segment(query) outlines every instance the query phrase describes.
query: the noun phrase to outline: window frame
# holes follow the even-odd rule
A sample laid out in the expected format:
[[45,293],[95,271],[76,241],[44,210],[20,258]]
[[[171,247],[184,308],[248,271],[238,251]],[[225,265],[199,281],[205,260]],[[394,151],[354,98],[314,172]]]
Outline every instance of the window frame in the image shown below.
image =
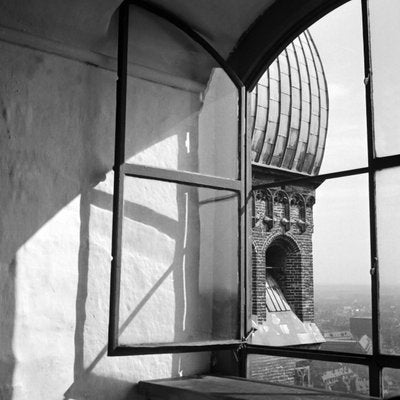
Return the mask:
[[[377,249],[376,193],[376,181],[375,176],[378,171],[400,166],[400,154],[378,157],[375,151],[375,140],[373,106],[373,87],[371,53],[371,42],[370,19],[368,6],[369,0],[357,0],[361,3],[363,42],[365,101],[367,145],[368,160],[365,167],[312,176],[297,177],[292,179],[284,179],[267,184],[261,184],[253,187],[254,191],[268,188],[277,187],[287,184],[293,184],[314,181],[321,181],[337,178],[364,174],[368,175],[370,249],[371,260],[370,264],[371,290],[372,339],[373,347],[373,354],[358,354],[343,352],[314,350],[297,347],[276,347],[248,344],[244,348],[247,365],[247,356],[251,354],[288,357],[331,362],[340,362],[367,366],[369,370],[370,396],[383,397],[383,387],[382,372],[384,368],[400,369],[400,355],[392,355],[381,353],[380,332],[380,302],[379,279],[379,267]],[[305,29],[317,19],[309,19],[299,30]],[[277,45],[273,54],[282,52],[282,46]],[[343,5],[346,1],[342,1],[337,6]],[[327,12],[333,11],[330,7]]]
[[[251,304],[249,298],[250,286],[248,269],[251,265],[251,240],[249,240],[252,217],[250,208],[252,191],[268,188],[268,184],[251,187],[250,139],[246,133],[247,96],[263,71],[276,57],[293,38],[323,15],[344,4],[348,0],[341,0],[328,3],[324,9],[320,8],[284,36],[278,39],[273,47],[249,69],[244,77],[247,89],[231,67],[205,39],[174,15],[140,0],[125,0],[120,7],[119,16],[117,101],[116,112],[113,221],[108,356],[121,356],[141,354],[174,353],[230,349],[235,351],[240,349],[240,371],[242,376],[246,377],[246,362],[248,354],[259,354],[366,365],[369,369],[370,396],[382,396],[382,368],[400,369],[400,355],[381,354],[380,350],[379,267],[377,260],[376,201],[375,175],[378,171],[394,167],[400,166],[400,154],[377,157],[374,148],[373,85],[371,77],[371,56],[368,0],[353,0],[361,2],[362,14],[364,62],[366,124],[368,160],[366,167],[313,176],[298,177],[269,184],[269,187],[315,180],[324,180],[368,173],[370,232],[372,325],[373,352],[371,355],[306,349],[291,347],[276,347],[246,344],[245,335],[249,331],[247,311]],[[240,259],[239,283],[240,302],[240,338],[229,341],[214,342],[157,344],[134,346],[120,346],[118,342],[118,305],[120,274],[123,193],[123,176],[132,176],[209,188],[230,190],[240,194]],[[124,163],[128,39],[129,19],[129,9],[131,5],[139,6],[165,19],[184,32],[215,58],[239,89],[240,125],[239,133],[240,141],[240,175],[237,181],[188,172],[164,170],[159,168],[128,165]]]
[[[245,267],[248,255],[249,222],[251,217],[247,211],[246,203],[250,194],[251,170],[249,162],[248,151],[250,142],[246,134],[246,115],[247,93],[242,82],[221,56],[206,40],[180,19],[171,13],[141,0],[124,0],[119,9],[117,86],[116,99],[116,122],[115,133],[113,211],[111,257],[110,296],[108,338],[108,356],[118,356],[169,353],[194,352],[215,350],[238,349],[243,343],[245,321],[246,285],[247,278]],[[134,177],[220,190],[227,190],[238,195],[238,288],[239,298],[238,305],[239,337],[228,340],[139,344],[130,346],[121,345],[118,340],[119,334],[119,305],[121,274],[122,232],[124,189],[124,177]],[[169,22],[174,26],[182,31],[198,44],[211,56],[216,60],[220,67],[224,70],[238,90],[238,177],[234,179],[212,176],[199,173],[159,168],[127,163],[125,161],[126,101],[127,97],[128,53],[129,15],[131,6],[137,6]]]

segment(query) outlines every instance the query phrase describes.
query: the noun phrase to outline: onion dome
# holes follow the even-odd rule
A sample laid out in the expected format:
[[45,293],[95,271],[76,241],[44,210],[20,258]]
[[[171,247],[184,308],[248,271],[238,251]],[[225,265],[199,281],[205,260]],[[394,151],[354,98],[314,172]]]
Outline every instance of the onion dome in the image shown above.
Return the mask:
[[328,122],[328,96],[326,79],[323,68],[317,49],[309,32],[305,31],[292,42],[274,61],[261,78],[251,94],[250,121],[252,132],[252,163],[274,167],[310,175],[317,175],[320,169],[324,153]]

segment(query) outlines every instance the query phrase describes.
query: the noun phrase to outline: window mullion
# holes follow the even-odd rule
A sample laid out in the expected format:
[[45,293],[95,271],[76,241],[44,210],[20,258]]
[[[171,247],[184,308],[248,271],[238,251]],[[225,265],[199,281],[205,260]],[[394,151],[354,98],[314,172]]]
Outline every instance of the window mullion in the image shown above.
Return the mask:
[[[369,168],[368,176],[369,182],[369,201],[370,227],[371,281],[372,334],[373,350],[373,355],[376,360],[380,353],[380,329],[379,306],[379,266],[377,250],[376,206],[376,194],[375,175],[374,160],[375,156],[374,139],[373,102],[373,94],[371,61],[370,32],[369,19],[368,0],[361,0],[362,10],[363,38],[365,85],[366,113],[367,133],[368,164]],[[382,396],[382,369],[380,365],[372,360],[369,366],[370,388],[370,395],[375,396]]]
[[111,263],[110,294],[109,323],[108,340],[108,354],[111,356],[118,345],[119,309],[121,266],[121,255],[122,251],[121,247],[122,229],[123,210],[124,176],[122,169],[125,156],[126,107],[127,81],[128,34],[129,20],[129,4],[126,2],[121,5],[119,13],[118,54],[118,73],[116,100],[116,121],[115,142],[114,165],[114,188],[113,209]]

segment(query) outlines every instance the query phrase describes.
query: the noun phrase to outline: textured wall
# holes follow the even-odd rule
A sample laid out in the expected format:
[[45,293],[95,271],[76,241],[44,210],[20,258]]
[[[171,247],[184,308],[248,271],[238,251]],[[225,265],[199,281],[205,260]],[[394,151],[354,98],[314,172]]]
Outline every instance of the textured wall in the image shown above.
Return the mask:
[[[0,271],[0,399],[122,399],[135,392],[134,383],[142,379],[153,379],[209,371],[209,353],[111,358],[106,357],[108,317],[112,195],[112,174],[115,115],[115,74],[72,60],[1,42],[0,83],[0,174],[2,186],[0,193],[1,214]],[[193,195],[191,206],[187,206],[185,194],[172,185],[158,197],[152,196],[152,189],[147,186],[147,195],[133,186],[129,190],[125,217],[127,249],[126,260],[128,277],[125,281],[121,323],[127,341],[138,340],[137,332],[147,336],[162,332],[163,338],[189,340],[201,322],[207,326],[205,337],[215,334],[212,327],[221,322],[219,316],[208,312],[208,320],[193,320],[199,304],[189,285],[195,282],[207,298],[209,310],[222,300],[209,298],[216,278],[209,277],[210,262],[199,262],[199,225],[194,224],[191,232],[187,231],[189,213],[195,219],[202,218],[200,209],[216,199],[207,193],[202,196],[203,206],[199,205],[198,194]],[[187,132],[196,133],[200,95],[137,79],[130,79],[131,94],[128,98],[128,127],[133,132],[146,133],[144,142],[128,139],[128,157],[137,162],[159,161],[163,155],[162,166],[190,168],[198,163],[196,151],[188,155]],[[224,205],[224,200],[212,211],[217,217],[201,226],[205,234],[212,232],[211,240],[221,236],[218,214],[228,225],[232,214]],[[236,232],[222,237],[222,243],[229,249],[236,240]],[[168,301],[154,300],[152,287],[166,294]],[[152,324],[143,332],[136,323],[140,313],[141,322]],[[138,277],[132,268],[151,266]],[[157,109],[150,113],[149,106],[156,97],[159,101]],[[203,266],[202,273],[193,272],[190,267],[194,265]],[[229,295],[235,285],[224,283]],[[187,315],[186,326],[182,325],[184,309]],[[163,326],[154,316],[164,317]],[[183,275],[186,263],[188,275]],[[225,263],[231,267],[229,256]]]

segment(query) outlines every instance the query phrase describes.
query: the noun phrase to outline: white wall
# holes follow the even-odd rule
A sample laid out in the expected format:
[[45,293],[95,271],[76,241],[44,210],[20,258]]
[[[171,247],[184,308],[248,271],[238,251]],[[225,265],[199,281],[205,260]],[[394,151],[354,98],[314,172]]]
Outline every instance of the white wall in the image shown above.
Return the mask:
[[[62,57],[0,41],[0,209],[0,399],[123,399],[135,391],[134,384],[140,380],[208,372],[210,364],[210,353],[110,358],[106,356],[108,317],[112,205],[112,174],[115,116],[115,73]],[[217,242],[220,235],[222,247],[212,251],[219,257],[236,243],[234,213],[220,205],[211,223],[212,213],[202,212],[197,191],[170,184],[137,182],[127,183],[124,228],[123,283],[121,302],[121,340],[128,343],[204,339],[214,338],[213,326],[218,304],[208,298],[216,279],[223,276],[210,277],[216,265],[214,258],[204,255],[207,248],[200,249],[201,238]],[[132,162],[196,171],[199,167],[198,120],[202,105],[200,94],[136,78],[129,78],[127,158]],[[235,295],[236,263],[235,252],[224,261],[223,271],[233,271],[227,282],[216,285],[229,292],[225,300]],[[233,234],[221,234],[221,221],[232,227]],[[227,312],[228,327],[223,335],[232,328],[232,312]],[[220,161],[216,168],[227,168]]]

